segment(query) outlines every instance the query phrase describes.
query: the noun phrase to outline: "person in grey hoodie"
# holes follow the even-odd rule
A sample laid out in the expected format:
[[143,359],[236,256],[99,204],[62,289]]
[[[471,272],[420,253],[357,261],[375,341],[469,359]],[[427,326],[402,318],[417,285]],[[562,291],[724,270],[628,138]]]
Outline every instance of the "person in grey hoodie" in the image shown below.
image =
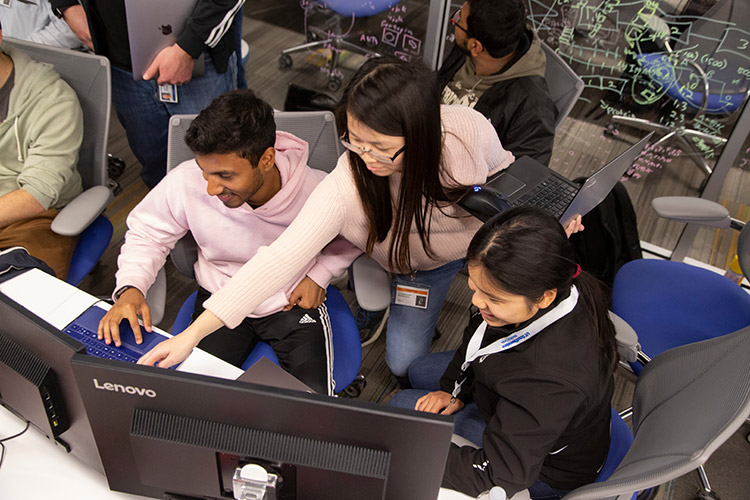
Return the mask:
[[512,152],[516,158],[527,155],[545,164],[549,162],[553,146],[556,111],[544,78],[546,59],[537,35],[525,19],[526,12],[522,0],[467,0],[451,19],[454,26],[455,45],[437,73],[442,90],[442,104],[456,104],[472,107],[488,118],[495,128],[504,148]]
[[[7,47],[0,54],[0,249],[18,246],[25,247],[31,255],[45,261],[61,279],[65,279],[76,242],[75,238],[57,235],[49,228],[57,212],[82,191],[81,179],[76,167],[83,134],[83,114],[75,93],[49,65],[34,62],[25,54]],[[2,43],[2,30],[0,26],[0,43]]]

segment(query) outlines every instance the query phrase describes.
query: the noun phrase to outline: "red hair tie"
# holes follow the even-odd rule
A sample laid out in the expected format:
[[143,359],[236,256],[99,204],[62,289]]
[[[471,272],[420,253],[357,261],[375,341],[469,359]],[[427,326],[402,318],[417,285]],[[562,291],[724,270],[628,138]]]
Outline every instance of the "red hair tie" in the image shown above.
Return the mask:
[[572,277],[572,279],[574,279],[576,278],[580,275],[581,271],[581,267],[580,265],[576,263],[576,271]]

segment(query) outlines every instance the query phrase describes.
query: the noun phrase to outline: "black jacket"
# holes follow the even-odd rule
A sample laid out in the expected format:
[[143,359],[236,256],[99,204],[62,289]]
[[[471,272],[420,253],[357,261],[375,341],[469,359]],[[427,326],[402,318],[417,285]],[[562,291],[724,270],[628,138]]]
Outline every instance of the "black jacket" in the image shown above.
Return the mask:
[[[240,11],[245,0],[198,0],[192,14],[187,20],[185,28],[175,41],[179,46],[194,58],[198,58],[204,51],[208,51],[218,72],[223,74],[227,69],[229,56],[237,49],[233,26],[234,14]],[[96,0],[81,0],[81,4],[86,12],[90,31],[96,53],[110,58],[112,64],[130,72],[130,57],[127,39],[126,19],[124,15],[124,0],[108,0],[107,13],[101,14],[96,12]],[[62,11],[71,6],[80,3],[76,0],[50,0],[53,8]],[[117,43],[112,43],[113,47],[108,46],[106,42],[109,37],[111,41],[114,35]]]
[[[463,385],[459,398],[466,402],[474,400],[487,424],[481,449],[451,445],[442,485],[475,496],[497,484],[505,489],[509,497],[540,479],[555,488],[569,490],[594,481],[609,451],[610,405],[613,388],[613,377],[610,370],[601,370],[596,336],[580,302],[573,311],[515,348],[474,361],[469,369],[469,378]],[[466,330],[463,343],[441,381],[442,391],[452,392],[463,361],[469,339],[482,321],[480,314],[474,314]],[[487,327],[482,347],[517,330],[509,327]]]
[[[519,76],[498,82],[482,94],[475,106],[476,110],[488,117],[495,128],[504,148],[512,152],[516,158],[526,155],[548,165],[552,152],[557,112],[554,103],[550,97],[546,82],[543,77],[533,71],[524,72],[528,58],[541,50],[540,41],[532,30],[527,30],[526,37],[519,45],[519,56],[502,70],[503,74],[511,70]],[[465,62],[467,56],[455,45],[438,72],[438,82],[441,89],[447,85]]]

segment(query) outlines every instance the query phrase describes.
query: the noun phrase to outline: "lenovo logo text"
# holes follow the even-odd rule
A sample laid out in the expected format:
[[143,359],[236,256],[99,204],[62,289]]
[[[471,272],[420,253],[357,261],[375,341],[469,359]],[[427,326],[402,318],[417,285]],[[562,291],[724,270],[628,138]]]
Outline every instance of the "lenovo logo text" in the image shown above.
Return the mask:
[[154,390],[131,386],[125,386],[121,384],[106,382],[100,384],[96,378],[92,380],[96,389],[114,392],[121,392],[127,394],[141,396],[146,396],[150,398],[156,398],[156,393]]

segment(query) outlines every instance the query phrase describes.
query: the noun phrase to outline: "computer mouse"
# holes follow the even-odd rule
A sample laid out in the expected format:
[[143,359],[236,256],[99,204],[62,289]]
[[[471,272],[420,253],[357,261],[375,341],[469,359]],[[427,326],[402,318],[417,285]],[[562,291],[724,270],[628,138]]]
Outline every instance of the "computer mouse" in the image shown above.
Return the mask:
[[491,217],[508,209],[511,207],[506,198],[499,191],[487,186],[473,186],[472,191],[463,198],[458,204],[472,215],[485,222]]

